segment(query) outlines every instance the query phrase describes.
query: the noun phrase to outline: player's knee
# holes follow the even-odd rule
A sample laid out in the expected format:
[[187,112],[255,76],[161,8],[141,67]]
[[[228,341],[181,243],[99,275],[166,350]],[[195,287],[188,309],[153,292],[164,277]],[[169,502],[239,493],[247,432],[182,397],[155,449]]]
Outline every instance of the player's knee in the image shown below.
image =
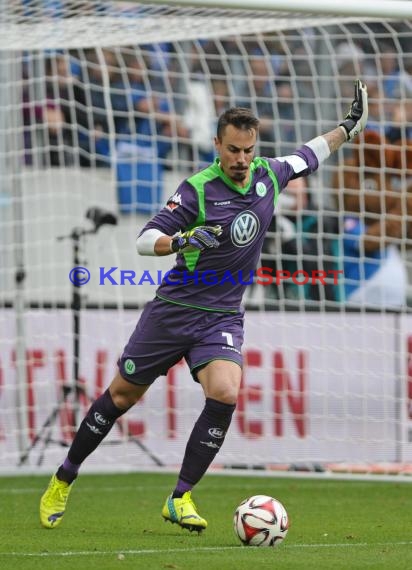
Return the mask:
[[235,405],[237,401],[238,394],[237,390],[230,386],[220,388],[209,392],[208,397],[213,399],[224,404],[231,405]]
[[235,405],[237,401],[239,390],[239,382],[233,378],[228,378],[226,381],[223,377],[220,382],[214,382],[209,384],[206,396],[213,399],[228,405]]
[[204,390],[205,396],[226,404],[232,405],[236,404],[240,387],[241,379],[241,369],[237,364],[230,362],[214,361],[198,373],[198,378]]
[[145,385],[135,385],[125,380],[118,373],[110,385],[109,389],[114,405],[121,410],[127,410],[139,401],[143,395],[147,390],[149,386]]
[[127,410],[131,407],[137,402],[133,399],[129,397],[128,397],[123,394],[120,394],[116,392],[112,392],[114,393],[111,393],[114,405],[118,408],[122,410]]
[[115,391],[112,393],[111,391],[112,398],[114,403],[116,407],[122,410],[127,410],[137,403],[139,401],[143,394],[132,391],[126,393],[124,392]]

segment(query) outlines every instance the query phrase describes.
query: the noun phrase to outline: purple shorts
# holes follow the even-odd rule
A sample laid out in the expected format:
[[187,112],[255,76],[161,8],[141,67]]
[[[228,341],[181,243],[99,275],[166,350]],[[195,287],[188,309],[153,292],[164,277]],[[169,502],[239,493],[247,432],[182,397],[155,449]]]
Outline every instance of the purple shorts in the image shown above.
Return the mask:
[[234,361],[242,367],[243,321],[243,312],[229,313],[207,311],[171,303],[156,298],[146,305],[136,326],[118,362],[119,370],[122,377],[133,384],[146,385],[153,383],[158,376],[165,375],[171,367],[184,358],[189,366],[193,378],[197,381],[196,372],[209,362],[217,359]]

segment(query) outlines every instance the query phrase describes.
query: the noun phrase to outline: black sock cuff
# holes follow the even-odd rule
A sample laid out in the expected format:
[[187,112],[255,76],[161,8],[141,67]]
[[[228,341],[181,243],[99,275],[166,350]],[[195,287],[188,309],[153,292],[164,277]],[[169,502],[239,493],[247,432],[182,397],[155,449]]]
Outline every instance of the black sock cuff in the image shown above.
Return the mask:
[[209,410],[214,412],[228,414],[232,415],[236,407],[236,404],[229,404],[210,398],[206,398],[205,407]]

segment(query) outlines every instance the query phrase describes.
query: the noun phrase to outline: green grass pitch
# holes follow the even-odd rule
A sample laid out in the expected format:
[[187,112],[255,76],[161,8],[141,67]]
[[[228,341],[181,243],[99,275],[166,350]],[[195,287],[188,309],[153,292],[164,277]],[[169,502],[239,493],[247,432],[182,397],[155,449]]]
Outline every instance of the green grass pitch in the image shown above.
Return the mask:
[[[39,499],[50,478],[43,476],[0,477],[0,569],[82,570],[131,569],[221,570],[278,569],[285,570],[314,569],[337,570],[372,569],[406,570],[412,568],[412,484],[407,482],[357,481],[322,479],[207,475],[192,494],[200,512],[209,522],[209,528],[200,535],[182,530],[176,525],[164,522],[160,514],[161,508],[175,481],[174,474],[81,475],[75,483],[64,520],[58,528],[49,531],[40,526],[38,512]],[[280,499],[288,510],[290,527],[286,540],[276,548],[243,547],[234,534],[232,524],[233,512],[241,500],[254,494],[267,494]]]

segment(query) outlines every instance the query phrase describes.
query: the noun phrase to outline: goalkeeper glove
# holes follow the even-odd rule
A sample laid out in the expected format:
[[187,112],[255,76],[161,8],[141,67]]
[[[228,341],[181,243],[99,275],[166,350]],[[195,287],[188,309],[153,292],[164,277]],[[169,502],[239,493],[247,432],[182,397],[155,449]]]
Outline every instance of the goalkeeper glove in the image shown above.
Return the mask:
[[368,101],[367,88],[359,79],[355,83],[355,94],[354,99],[346,116],[344,121],[338,125],[344,130],[347,140],[351,140],[363,130],[366,124],[368,116]]
[[219,237],[223,233],[220,225],[215,226],[199,226],[191,230],[178,234],[171,239],[170,246],[171,252],[177,253],[189,247],[203,251],[206,249],[217,248],[220,244],[216,237]]

